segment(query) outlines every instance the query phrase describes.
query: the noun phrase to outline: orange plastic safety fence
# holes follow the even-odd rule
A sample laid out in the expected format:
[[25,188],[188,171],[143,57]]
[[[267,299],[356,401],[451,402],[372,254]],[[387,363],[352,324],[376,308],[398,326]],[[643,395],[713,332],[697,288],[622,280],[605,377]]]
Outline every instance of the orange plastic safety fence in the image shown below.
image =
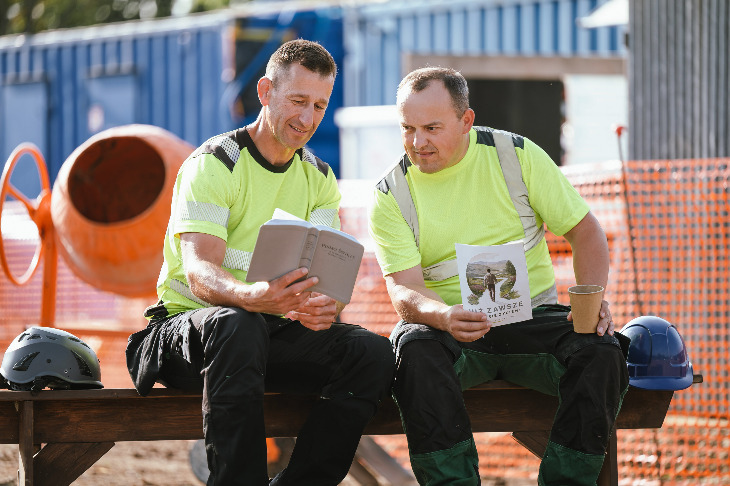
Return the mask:
[[[569,179],[588,202],[607,234],[611,257],[611,269],[606,296],[616,323],[620,327],[639,315],[658,315],[676,325],[684,339],[696,373],[703,374],[704,382],[675,393],[665,424],[660,430],[619,430],[618,439],[620,484],[659,484],[663,485],[730,484],[730,423],[728,380],[730,361],[728,283],[730,276],[728,245],[730,223],[728,197],[729,159],[675,161],[635,161],[573,166],[562,168]],[[505,434],[477,434],[481,473],[484,477],[535,478],[539,462]],[[368,322],[378,322],[378,329],[390,330],[393,324],[379,324],[385,319],[398,320],[382,295],[385,291],[376,268],[360,276],[354,303],[359,311],[343,316],[368,327]],[[547,232],[561,302],[567,302],[567,288],[574,284],[571,251],[565,240]],[[377,438],[383,445],[403,438]],[[362,231],[357,236],[367,238],[366,232]],[[394,451],[403,449],[390,445]]]
[[[730,159],[709,160],[637,161],[599,167],[572,167],[565,170],[570,180],[589,203],[608,235],[612,261],[607,295],[615,321],[623,325],[637,315],[657,315],[674,324],[684,338],[695,372],[703,375],[704,383],[676,392],[663,427],[652,431],[619,431],[619,477],[627,481],[657,480],[662,484],[730,484],[730,447],[728,377],[730,370],[728,282],[730,275],[728,242],[730,226],[730,207],[728,203],[728,180],[730,176]],[[562,299],[572,279],[568,269],[556,274]],[[561,261],[560,252],[555,252],[552,257],[556,263]]]
[[[618,327],[639,315],[657,314],[676,325],[686,342],[696,373],[703,374],[705,382],[675,393],[665,424],[660,430],[619,430],[618,440],[620,484],[660,484],[665,485],[730,484],[730,421],[728,385],[730,362],[728,283],[728,235],[729,225],[728,185],[730,159],[675,161],[636,161],[564,167],[566,175],[588,202],[607,233],[611,255],[611,271],[606,296]],[[95,345],[102,363],[103,380],[107,386],[131,386],[124,363],[125,330],[130,332],[145,325],[140,313],[149,302],[120,297],[93,289],[77,279],[59,259],[56,321],[59,327],[66,328]],[[342,316],[343,321],[359,324],[387,336],[397,319],[386,292],[382,276],[371,251],[366,251],[352,301]],[[538,461],[505,434],[477,434],[481,472],[484,477],[536,478]],[[37,275],[28,287],[16,288],[0,277],[0,345],[2,349],[26,326],[37,322],[40,311],[40,281]],[[570,248],[563,239],[547,233],[561,302],[567,302],[567,288],[574,283]],[[361,239],[371,250],[366,228],[365,201],[342,208],[341,216],[343,229]],[[25,269],[37,241],[24,237],[5,241],[9,263]],[[375,438],[407,467],[407,450],[402,436]],[[111,326],[118,331],[104,333]]]

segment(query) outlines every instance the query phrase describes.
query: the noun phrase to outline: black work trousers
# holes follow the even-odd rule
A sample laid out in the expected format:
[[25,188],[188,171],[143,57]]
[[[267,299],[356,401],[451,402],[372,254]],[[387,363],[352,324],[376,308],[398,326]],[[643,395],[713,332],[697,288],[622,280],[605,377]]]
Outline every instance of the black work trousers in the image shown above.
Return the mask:
[[161,353],[158,381],[170,387],[203,390],[203,422],[207,456],[210,473],[208,485],[237,485],[256,486],[268,484],[263,403],[264,392],[313,393],[320,396],[299,434],[288,467],[277,476],[272,484],[280,485],[315,486],[337,485],[347,475],[364,428],[375,413],[378,403],[390,390],[394,368],[394,356],[389,340],[357,326],[335,323],[329,330],[315,331],[307,329],[298,322],[276,316],[249,312],[239,308],[213,307],[178,314],[154,324],[160,327],[158,340]]
[[566,319],[569,308],[557,305],[534,308],[532,320],[493,328],[482,338],[470,343],[459,343],[448,334],[419,324],[399,323],[390,337],[397,351],[397,368],[393,391],[402,415],[414,472],[422,485],[478,484],[478,469],[470,422],[461,394],[462,390],[491,379],[503,379],[561,398],[550,436],[549,451],[558,450],[557,454],[546,454],[541,465],[539,484],[560,485],[595,484],[612,429],[628,384],[628,375],[622,347],[627,339],[619,335],[576,334]]

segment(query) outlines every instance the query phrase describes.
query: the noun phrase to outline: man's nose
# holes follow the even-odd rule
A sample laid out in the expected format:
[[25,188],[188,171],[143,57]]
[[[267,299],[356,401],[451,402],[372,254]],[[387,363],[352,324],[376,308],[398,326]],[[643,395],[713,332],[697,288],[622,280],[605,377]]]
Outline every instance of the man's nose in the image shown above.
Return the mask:
[[299,119],[302,124],[307,127],[313,126],[314,118],[314,105],[306,105],[302,110],[299,115]]
[[413,141],[412,146],[417,150],[422,148],[428,145],[428,141],[425,132],[421,131],[416,131],[413,136]]

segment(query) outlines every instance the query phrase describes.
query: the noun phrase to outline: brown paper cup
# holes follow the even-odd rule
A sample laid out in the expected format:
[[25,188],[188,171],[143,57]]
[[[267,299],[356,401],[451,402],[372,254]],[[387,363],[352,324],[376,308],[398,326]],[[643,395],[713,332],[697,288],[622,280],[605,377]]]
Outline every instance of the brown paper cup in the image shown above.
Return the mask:
[[573,319],[574,331],[578,333],[596,333],[599,315],[603,298],[604,288],[599,285],[579,285],[568,288]]

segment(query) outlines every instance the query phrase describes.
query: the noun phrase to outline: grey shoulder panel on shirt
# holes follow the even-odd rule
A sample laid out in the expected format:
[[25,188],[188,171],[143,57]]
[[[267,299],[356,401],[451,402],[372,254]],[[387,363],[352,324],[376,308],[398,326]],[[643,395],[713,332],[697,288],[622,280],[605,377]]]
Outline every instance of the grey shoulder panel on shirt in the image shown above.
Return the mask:
[[242,148],[236,139],[235,130],[212,137],[202,144],[190,157],[191,158],[204,154],[209,154],[213,155],[219,160],[232,172],[239,157]]
[[[477,143],[489,146],[496,147],[493,133],[494,129],[488,127],[478,126],[473,127],[477,133]],[[505,132],[511,134],[514,146],[524,150],[524,138],[520,135],[509,132]]]
[[387,179],[389,178],[388,176],[395,170],[400,170],[404,177],[407,173],[409,168],[412,164],[412,163],[406,153],[401,158],[383,177],[376,185],[376,186],[382,193],[386,194],[390,191],[390,187]]
[[323,161],[307,149],[303,147],[299,151],[299,153],[301,160],[309,163],[315,167],[326,177],[329,173],[330,167],[327,163]]

